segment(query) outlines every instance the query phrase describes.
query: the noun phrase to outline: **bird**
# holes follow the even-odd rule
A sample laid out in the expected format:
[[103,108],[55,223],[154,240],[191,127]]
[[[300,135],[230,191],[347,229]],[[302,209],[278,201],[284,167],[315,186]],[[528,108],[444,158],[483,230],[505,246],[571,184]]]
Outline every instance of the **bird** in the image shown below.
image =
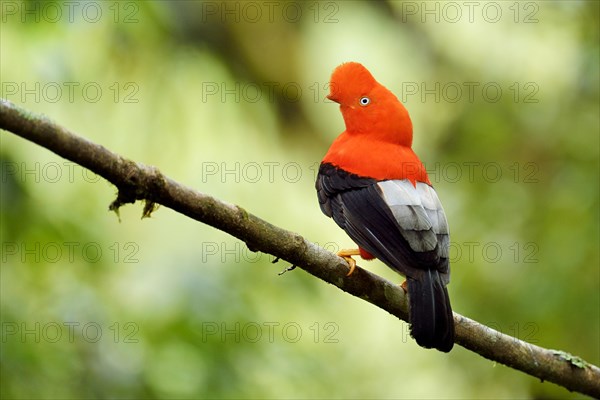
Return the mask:
[[407,279],[402,285],[408,296],[410,334],[422,348],[434,348],[442,352],[449,352],[454,346],[454,320],[447,287],[450,280],[449,249],[449,229],[445,212],[423,164],[412,149],[413,129],[408,111],[393,93],[377,81],[361,63],[347,61],[334,69],[330,79],[328,99],[338,104],[345,123],[345,129],[333,142],[320,164],[315,185],[320,208],[325,215],[331,218],[358,245],[358,249],[342,250],[337,254],[347,260],[350,268],[348,275],[353,273],[356,263],[352,256],[359,256],[365,260],[378,259]]

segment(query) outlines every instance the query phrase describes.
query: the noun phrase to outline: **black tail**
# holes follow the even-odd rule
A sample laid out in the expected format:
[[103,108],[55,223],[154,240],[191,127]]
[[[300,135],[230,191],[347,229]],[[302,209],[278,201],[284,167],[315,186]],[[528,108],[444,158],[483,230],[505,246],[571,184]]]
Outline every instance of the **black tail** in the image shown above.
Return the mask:
[[446,286],[442,281],[439,273],[435,270],[429,270],[424,272],[421,279],[407,278],[409,301],[409,318],[411,329],[411,335],[420,346],[427,348],[435,348],[443,352],[448,352],[452,349],[454,342],[454,324],[451,306]]

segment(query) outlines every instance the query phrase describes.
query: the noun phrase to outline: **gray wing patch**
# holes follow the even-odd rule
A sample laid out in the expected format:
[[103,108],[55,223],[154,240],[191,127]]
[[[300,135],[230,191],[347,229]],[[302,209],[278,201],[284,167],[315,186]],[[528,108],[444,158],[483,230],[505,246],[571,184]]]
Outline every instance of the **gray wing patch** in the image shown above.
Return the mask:
[[423,207],[428,215],[430,221],[432,225],[432,231],[436,234],[439,244],[439,253],[442,258],[449,258],[449,230],[447,221],[444,210],[435,190],[429,185],[424,183],[418,182],[416,188],[420,195]]
[[426,183],[417,182],[416,189],[409,180],[389,180],[377,183],[381,191],[383,199],[389,207],[403,236],[413,251],[419,252],[434,251],[437,246],[440,257],[448,258],[448,248],[449,242],[447,221],[440,201],[434,189]]

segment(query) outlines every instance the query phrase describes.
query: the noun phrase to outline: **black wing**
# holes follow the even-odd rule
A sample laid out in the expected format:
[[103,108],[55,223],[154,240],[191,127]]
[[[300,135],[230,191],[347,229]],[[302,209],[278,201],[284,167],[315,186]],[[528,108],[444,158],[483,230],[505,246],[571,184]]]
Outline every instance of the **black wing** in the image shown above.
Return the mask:
[[328,163],[323,163],[320,168],[316,184],[319,201],[322,211],[333,219],[359,246],[373,255],[395,270],[408,277],[419,278],[425,271],[433,269],[440,272],[445,284],[449,282],[449,269],[448,254],[449,240],[448,227],[443,209],[433,188],[425,183],[418,182],[416,187],[407,180],[397,180],[379,181],[346,172]]

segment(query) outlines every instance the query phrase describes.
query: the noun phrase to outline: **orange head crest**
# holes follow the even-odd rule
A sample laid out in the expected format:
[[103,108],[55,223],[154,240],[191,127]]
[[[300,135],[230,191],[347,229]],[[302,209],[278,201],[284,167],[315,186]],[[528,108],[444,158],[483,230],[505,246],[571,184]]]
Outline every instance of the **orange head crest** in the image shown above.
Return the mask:
[[371,91],[378,83],[367,69],[361,64],[354,62],[348,62],[342,64],[336,68],[332,74],[330,82],[330,93],[327,98],[340,104],[347,103],[354,98]]
[[347,132],[351,134],[357,133],[372,135],[373,138],[410,147],[412,143],[412,124],[407,111],[394,94],[375,80],[371,73],[361,64],[354,62],[347,62],[337,67],[332,74],[330,82],[330,93],[327,98],[340,104],[340,108],[344,118]]

